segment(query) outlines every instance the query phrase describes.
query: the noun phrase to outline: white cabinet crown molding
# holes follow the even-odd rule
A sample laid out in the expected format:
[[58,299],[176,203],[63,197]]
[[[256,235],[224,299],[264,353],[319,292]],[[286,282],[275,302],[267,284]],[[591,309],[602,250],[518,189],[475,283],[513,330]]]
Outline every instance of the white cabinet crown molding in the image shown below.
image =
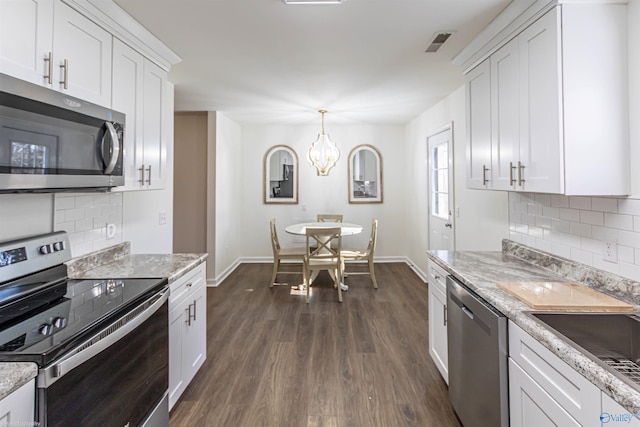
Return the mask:
[[452,59],[452,63],[460,67],[464,73],[468,72],[522,31],[529,25],[555,6],[563,4],[628,4],[628,0],[514,0],[459,53]]
[[170,69],[172,65],[179,63],[182,59],[159,39],[134,19],[112,0],[62,0],[104,28],[112,34],[133,48],[139,51],[166,71]]

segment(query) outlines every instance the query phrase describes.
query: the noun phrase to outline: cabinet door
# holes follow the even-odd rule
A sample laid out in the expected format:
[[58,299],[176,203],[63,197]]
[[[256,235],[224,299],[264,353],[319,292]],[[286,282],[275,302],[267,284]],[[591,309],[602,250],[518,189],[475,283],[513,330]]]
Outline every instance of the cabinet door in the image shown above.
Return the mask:
[[514,39],[491,56],[491,113],[492,125],[491,129],[492,143],[492,189],[513,190],[521,187],[517,186],[516,168],[519,158],[520,130],[519,99],[519,48],[518,39]]
[[126,114],[125,133],[125,153],[124,160],[125,186],[117,188],[124,190],[139,189],[142,184],[142,173],[136,165],[136,159],[142,158],[140,152],[142,148],[137,146],[142,144],[142,127],[141,123],[142,113],[143,85],[143,76],[144,58],[130,47],[114,38],[113,51],[113,76],[112,109]]
[[206,357],[206,287],[202,283],[191,297],[187,299],[187,307],[185,313],[191,316],[190,320],[184,323],[183,336],[183,362],[185,365],[183,369],[185,376],[184,380],[188,384],[202,365]]
[[602,391],[602,404],[601,425],[603,427],[610,425],[623,424],[632,427],[640,427],[640,415],[631,413]]
[[177,401],[188,383],[185,379],[184,370],[185,362],[183,358],[183,330],[186,320],[186,310],[187,304],[181,303],[170,311],[169,316],[169,408],[170,410]]
[[491,122],[490,63],[488,59],[466,74],[465,92],[467,107],[466,115],[467,121],[467,187],[480,189],[491,188]]
[[142,158],[138,163],[138,168],[143,168],[144,178],[144,187],[153,189],[162,188],[164,184],[166,159],[165,111],[166,107],[167,73],[145,58],[144,67],[142,133],[143,142],[140,150],[137,146],[136,155],[140,152]]
[[521,367],[510,358],[509,361],[509,393],[510,427],[552,427],[560,426],[564,427],[573,426],[579,427],[582,425],[572,417],[528,375],[522,369]]
[[31,380],[10,394],[0,401],[0,425],[4,426],[19,425],[29,426],[36,425],[34,422],[35,412],[35,380]]
[[48,77],[50,72],[49,57],[52,51],[53,17],[53,0],[1,0],[0,5],[0,72],[39,85],[50,85]]
[[534,192],[563,193],[564,189],[562,128],[561,121],[561,78],[562,74],[561,65],[559,8],[554,8],[549,12],[522,32],[518,37],[520,48],[520,85],[521,90],[520,111],[521,136],[520,141],[520,158],[523,168],[519,172],[524,182],[520,189]]
[[54,6],[54,30],[53,34],[54,70],[54,77],[53,88],[78,98],[107,107],[111,107],[111,74],[112,36],[107,32],[88,19],[58,0]]
[[429,351],[430,355],[447,384],[448,384],[448,369],[447,314],[446,294],[436,285],[429,282]]

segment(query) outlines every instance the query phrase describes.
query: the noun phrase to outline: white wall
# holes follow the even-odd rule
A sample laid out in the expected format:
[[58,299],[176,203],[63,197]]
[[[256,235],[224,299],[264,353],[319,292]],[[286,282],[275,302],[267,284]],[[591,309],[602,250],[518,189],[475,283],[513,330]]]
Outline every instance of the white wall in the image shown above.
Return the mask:
[[254,239],[251,235],[246,232],[246,224],[241,220],[242,200],[244,193],[242,185],[244,172],[241,140],[243,132],[239,125],[217,111],[215,117],[215,256],[215,276],[217,280],[228,272],[243,253],[242,246],[244,241]]
[[[377,126],[371,125],[347,126],[336,126],[331,124],[330,114],[326,116],[325,129],[340,150],[341,156],[337,164],[325,177],[318,176],[308,162],[305,154],[320,132],[320,119],[317,125],[309,126],[245,126],[242,130],[242,190],[240,194],[242,201],[241,219],[243,223],[241,249],[242,255],[248,257],[272,257],[269,234],[269,220],[275,217],[280,241],[284,245],[303,245],[304,239],[285,234],[284,228],[291,223],[315,220],[317,213],[342,213],[346,221],[364,225],[363,233],[345,238],[343,245],[366,247],[372,219],[379,219],[378,245],[376,252],[377,257],[405,255],[405,223],[404,218],[406,190],[410,185],[404,172],[404,126],[394,125]],[[294,205],[263,204],[263,167],[264,155],[273,145],[288,144],[298,155],[299,203]],[[383,204],[348,204],[348,169],[347,160],[351,149],[360,144],[369,144],[380,150],[383,167]]]
[[47,233],[53,231],[53,221],[54,199],[53,194],[6,194],[0,196],[0,241],[9,240],[35,234]]
[[428,248],[428,210],[427,138],[449,124],[453,123],[454,191],[454,211],[460,214],[454,216],[455,250],[501,250],[501,240],[508,237],[508,202],[507,193],[466,189],[466,131],[464,87],[461,87],[435,106],[407,124],[406,129],[405,175],[408,183],[406,213],[407,232],[405,253],[409,258],[422,272],[427,272],[425,252]]

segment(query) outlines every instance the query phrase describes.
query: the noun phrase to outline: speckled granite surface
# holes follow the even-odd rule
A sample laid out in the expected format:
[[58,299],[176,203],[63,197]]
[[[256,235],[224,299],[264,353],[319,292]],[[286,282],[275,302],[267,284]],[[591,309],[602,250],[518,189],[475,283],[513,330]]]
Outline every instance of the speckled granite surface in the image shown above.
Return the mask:
[[427,254],[430,259],[460,280],[471,289],[581,374],[610,396],[631,413],[640,413],[640,392],[623,382],[591,360],[583,353],[559,338],[550,330],[523,313],[532,309],[514,297],[497,288],[496,281],[576,281],[635,305],[635,310],[640,310],[640,284],[627,279],[558,257],[509,241],[503,241],[503,252],[465,251],[429,251]]
[[0,400],[4,398],[11,393],[37,376],[37,366],[35,363],[27,362],[2,362],[0,365]]
[[130,242],[125,242],[72,260],[66,263],[69,277],[74,279],[95,278],[168,278],[170,283],[193,269],[206,260],[208,253],[198,254],[185,253],[177,254],[130,254]]

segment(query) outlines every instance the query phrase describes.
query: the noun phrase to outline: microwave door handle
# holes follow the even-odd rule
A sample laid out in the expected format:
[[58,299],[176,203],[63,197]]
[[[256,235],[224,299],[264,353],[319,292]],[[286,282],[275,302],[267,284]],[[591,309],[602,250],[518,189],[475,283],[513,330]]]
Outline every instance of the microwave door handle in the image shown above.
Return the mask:
[[[118,160],[120,151],[120,145],[117,133],[114,126],[111,122],[107,121],[105,124],[111,137],[111,144],[110,149],[111,157],[108,163],[103,172],[106,174],[110,174],[114,169]],[[105,134],[102,139],[102,153],[104,157],[105,142],[107,134]]]

